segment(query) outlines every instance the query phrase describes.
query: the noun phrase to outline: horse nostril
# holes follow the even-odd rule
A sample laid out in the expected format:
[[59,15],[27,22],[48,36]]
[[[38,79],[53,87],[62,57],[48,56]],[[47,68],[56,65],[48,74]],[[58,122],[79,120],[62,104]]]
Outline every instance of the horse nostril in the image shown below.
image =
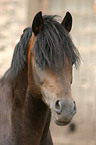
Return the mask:
[[56,100],[55,105],[55,110],[59,115],[61,113],[62,107],[60,100]]
[[74,100],[74,108],[73,110],[76,114],[76,104]]

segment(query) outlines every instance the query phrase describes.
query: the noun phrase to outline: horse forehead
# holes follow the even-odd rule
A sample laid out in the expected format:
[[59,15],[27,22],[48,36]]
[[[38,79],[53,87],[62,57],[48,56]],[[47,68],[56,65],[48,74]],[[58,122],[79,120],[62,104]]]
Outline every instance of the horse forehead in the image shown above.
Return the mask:
[[46,81],[47,80],[52,82],[52,80],[56,82],[56,81],[66,78],[66,79],[69,78],[72,70],[71,71],[72,68],[68,60],[69,59],[66,59],[66,63],[63,68],[60,72],[58,71],[59,72],[55,72],[50,69],[49,68],[45,70],[43,74]]

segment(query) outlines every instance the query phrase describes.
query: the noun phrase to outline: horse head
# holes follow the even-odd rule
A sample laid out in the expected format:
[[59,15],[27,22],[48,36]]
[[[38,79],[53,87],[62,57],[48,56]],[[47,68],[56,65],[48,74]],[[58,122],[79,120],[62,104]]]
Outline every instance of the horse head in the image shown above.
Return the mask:
[[71,87],[72,81],[72,70],[73,64],[78,64],[79,62],[79,53],[73,43],[69,35],[72,25],[72,18],[71,13],[67,12],[62,22],[60,23],[55,20],[55,16],[42,16],[42,12],[38,12],[34,18],[32,25],[32,36],[30,39],[28,46],[28,81],[30,90],[34,97],[41,98],[46,105],[51,109],[53,116],[54,119],[57,125],[65,125],[69,123],[73,117],[76,112],[76,104],[72,97]]

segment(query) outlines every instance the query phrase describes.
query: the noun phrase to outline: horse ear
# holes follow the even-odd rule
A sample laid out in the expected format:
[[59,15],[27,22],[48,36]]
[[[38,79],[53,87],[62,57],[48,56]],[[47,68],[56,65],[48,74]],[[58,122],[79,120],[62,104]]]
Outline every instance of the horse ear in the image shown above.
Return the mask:
[[42,28],[44,23],[42,15],[42,14],[41,10],[40,12],[38,12],[35,16],[33,20],[32,26],[32,30],[35,35],[35,36],[40,32]]
[[68,12],[67,12],[61,24],[62,24],[67,31],[70,32],[70,31],[72,27],[72,17],[70,13]]

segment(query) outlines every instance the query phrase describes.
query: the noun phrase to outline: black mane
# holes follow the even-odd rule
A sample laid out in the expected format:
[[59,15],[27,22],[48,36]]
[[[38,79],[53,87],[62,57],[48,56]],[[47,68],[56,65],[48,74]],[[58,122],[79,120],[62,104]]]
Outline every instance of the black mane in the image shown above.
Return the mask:
[[80,59],[80,55],[78,51],[72,41],[68,33],[64,28],[55,18],[57,16],[43,16],[44,21],[44,25],[42,29],[38,35],[36,41],[34,48],[35,50],[35,59],[39,66],[43,69],[45,69],[47,65],[48,66],[52,69],[56,71],[59,69],[63,68],[64,64],[66,63],[65,58],[67,56],[71,65],[74,64],[77,68],[79,65]]
[[[38,35],[34,46],[35,52],[35,60],[39,66],[43,69],[45,69],[47,65],[48,66],[54,70],[56,70],[55,71],[59,69],[60,70],[64,65],[66,63],[65,58],[67,56],[69,60],[71,65],[74,64],[77,68],[79,65],[80,59],[80,55],[78,51],[74,45],[68,33],[64,28],[55,18],[55,16],[43,16],[44,20],[44,25],[42,29]],[[24,30],[22,35],[21,36],[20,40],[16,46],[14,52],[10,70],[11,72],[11,76],[12,78],[16,77],[19,72],[27,65],[27,47],[29,40],[32,35],[32,28],[30,27]]]
[[27,47],[30,37],[31,39],[32,33],[32,28],[30,27],[25,29],[24,28],[23,34],[21,36],[20,40],[16,46],[14,52],[12,61],[10,71],[11,69],[11,76],[12,78],[16,77],[19,72],[27,65]]

